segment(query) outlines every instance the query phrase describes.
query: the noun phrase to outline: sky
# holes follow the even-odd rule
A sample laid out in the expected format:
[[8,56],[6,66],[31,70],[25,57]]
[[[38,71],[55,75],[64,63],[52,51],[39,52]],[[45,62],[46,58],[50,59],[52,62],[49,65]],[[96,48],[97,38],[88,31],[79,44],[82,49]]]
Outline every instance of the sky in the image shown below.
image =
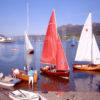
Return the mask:
[[[17,35],[24,35],[25,32],[27,28],[27,14],[29,17],[29,34],[36,35],[44,35],[46,32],[50,16],[53,9],[55,9],[57,25],[58,26],[69,24],[84,24],[85,21],[90,11],[92,14],[93,23],[94,22],[100,22],[100,0],[0,0],[0,33],[4,34]],[[27,13],[27,1],[29,5],[29,13]]]

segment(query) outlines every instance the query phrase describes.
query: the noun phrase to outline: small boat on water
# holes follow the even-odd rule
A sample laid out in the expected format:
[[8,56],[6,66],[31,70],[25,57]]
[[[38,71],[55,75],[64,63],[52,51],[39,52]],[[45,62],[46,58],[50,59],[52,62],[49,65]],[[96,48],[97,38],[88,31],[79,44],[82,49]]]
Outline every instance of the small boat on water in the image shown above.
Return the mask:
[[27,54],[34,54],[34,50],[32,45],[28,37],[27,33],[25,33],[25,45]]
[[[23,81],[28,81],[29,79],[29,77],[27,73],[23,70],[19,70],[19,74],[18,74],[15,76]],[[34,77],[34,83],[37,83],[38,77],[37,71],[35,71],[34,75],[33,79]]]
[[73,37],[70,39],[70,43],[72,47],[76,45],[77,43],[77,41],[75,37]]
[[76,54],[75,58],[74,69],[82,70],[87,71],[99,71],[100,73],[100,51],[98,46],[94,35],[92,31],[92,18],[91,13],[90,13],[84,25],[80,38]]
[[22,80],[15,78],[10,77],[12,76],[6,76],[1,78],[0,79],[0,84],[1,86],[12,87],[14,86]]
[[0,35],[0,43],[11,43],[15,41],[10,37],[7,37],[1,34]]
[[[47,66],[40,68],[42,74],[46,74],[47,75],[60,77],[68,79],[69,77],[69,67],[66,56],[65,56],[63,47],[58,33],[57,30],[55,15],[55,11],[53,10],[52,12],[48,26],[48,27],[45,38],[42,52],[41,59],[41,63],[44,64],[49,64],[49,67]],[[56,67],[55,68],[51,68],[52,65]]]
[[[30,12],[28,11],[29,10],[29,3],[27,2],[27,33],[25,33],[25,50],[26,50],[26,58],[27,60],[26,60],[27,65],[30,65],[31,59],[30,58],[33,56],[34,53],[34,49],[29,39],[28,34],[27,33],[28,33],[28,29],[29,29],[29,16],[28,16],[28,12]],[[19,74],[16,75],[17,78],[21,79],[22,81],[28,81],[29,80],[29,76],[28,76],[27,72],[24,71],[24,70],[19,70]],[[37,80],[38,80],[38,74],[37,74],[37,71],[35,71],[35,73],[34,73],[34,83],[37,83]],[[30,60],[29,59],[30,59]],[[26,69],[27,69],[27,68]],[[29,68],[28,68],[29,69]]]
[[[9,92],[9,97],[14,100],[42,100],[39,95],[39,94],[32,92],[20,89],[18,90],[14,90],[16,91]],[[45,98],[45,100],[46,100],[46,99]]]
[[34,49],[28,36],[29,30],[29,5],[28,1],[26,6],[27,10],[27,30],[25,34],[25,46],[27,54],[34,54]]

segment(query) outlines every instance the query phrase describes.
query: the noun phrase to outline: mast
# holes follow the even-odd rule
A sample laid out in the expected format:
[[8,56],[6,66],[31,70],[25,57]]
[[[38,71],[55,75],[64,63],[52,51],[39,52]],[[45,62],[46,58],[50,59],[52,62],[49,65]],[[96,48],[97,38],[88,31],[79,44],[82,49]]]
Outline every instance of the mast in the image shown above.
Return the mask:
[[92,23],[92,15],[93,14],[89,13],[91,22],[90,21],[91,27],[91,65],[93,62],[93,36]]
[[26,27],[26,31],[28,34],[29,30],[29,2],[26,3],[26,4],[27,16],[26,14],[27,19],[27,23],[26,21],[27,24]]
[[26,23],[26,27],[25,38],[26,42],[25,40],[26,44],[26,50],[33,50],[33,47],[30,41],[28,36],[29,30],[29,2],[27,0],[26,5],[26,18],[27,16],[26,20],[27,18]]

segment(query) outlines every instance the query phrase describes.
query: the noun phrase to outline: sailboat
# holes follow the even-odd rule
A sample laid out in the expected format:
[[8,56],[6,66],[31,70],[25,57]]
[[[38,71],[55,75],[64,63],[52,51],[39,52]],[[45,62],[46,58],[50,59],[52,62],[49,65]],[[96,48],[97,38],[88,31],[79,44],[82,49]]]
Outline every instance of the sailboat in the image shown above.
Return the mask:
[[67,58],[65,56],[63,47],[58,33],[57,30],[55,15],[55,11],[53,10],[51,15],[47,30],[45,38],[42,52],[41,59],[41,63],[44,64],[49,64],[49,66],[41,67],[40,69],[42,74],[46,74],[47,75],[61,77],[65,78],[69,78],[69,66],[67,60]]
[[70,41],[72,47],[76,45],[77,43],[77,41],[75,37],[72,37]]
[[27,34],[26,32],[25,35],[25,45],[27,54],[33,54],[34,53],[34,49],[31,43]]
[[[25,47],[26,47],[26,59],[29,59],[27,60],[27,65],[30,65],[32,59],[32,54],[34,53],[34,50],[32,45],[30,41],[27,34],[25,33]],[[28,74],[24,70],[19,70],[20,73],[16,75],[16,77],[24,81],[28,81],[29,77]],[[38,73],[36,72],[36,74],[34,74],[34,79],[35,81],[34,82],[36,83],[38,81],[36,80],[37,78],[35,79],[35,76],[37,77],[36,74]],[[29,66],[27,66],[28,68]],[[25,66],[26,67],[26,66]]]
[[100,51],[98,46],[94,35],[92,31],[92,16],[90,12],[88,16],[88,17],[84,25],[80,38],[76,54],[75,58],[74,69],[76,69],[88,71],[100,71]]
[[[15,76],[23,81],[28,81],[29,80],[28,71],[28,67],[31,67],[29,66],[24,66],[25,69],[23,70],[19,70],[19,74],[18,74]],[[30,65],[32,61],[32,57],[33,55],[28,54],[27,56],[26,54],[26,59],[27,65]],[[38,79],[38,74],[36,69],[34,72],[34,83],[37,83]],[[26,68],[27,68],[27,69],[26,70]]]
[[34,49],[30,41],[28,36],[29,30],[29,3],[27,1],[27,31],[25,33],[25,46],[27,54],[33,54],[34,53]]
[[[19,70],[19,74],[16,75],[16,77],[24,81],[28,81],[29,79],[29,77],[27,72],[28,70],[29,72],[30,67],[29,69],[30,66],[29,66],[31,63],[33,54],[32,56],[33,53],[34,55],[34,49],[30,41],[27,33],[28,33],[29,27],[29,15],[28,17],[29,13],[28,15],[29,11],[29,4],[27,1],[27,32],[25,34],[25,42],[26,56],[26,63],[27,63],[25,67],[24,65],[25,69],[23,70]],[[34,83],[37,83],[38,78],[37,71],[35,71],[34,74],[33,79],[34,77],[33,81],[34,79]],[[26,70],[27,70],[27,71],[26,71]]]

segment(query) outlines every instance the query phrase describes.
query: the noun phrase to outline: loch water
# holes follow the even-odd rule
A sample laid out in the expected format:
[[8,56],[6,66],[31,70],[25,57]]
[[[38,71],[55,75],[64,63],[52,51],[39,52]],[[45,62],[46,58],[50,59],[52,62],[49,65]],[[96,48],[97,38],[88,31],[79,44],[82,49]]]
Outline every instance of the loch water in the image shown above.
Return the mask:
[[[70,67],[70,78],[71,79],[67,80],[61,78],[55,77],[49,77],[45,75],[45,76],[40,74],[40,67],[43,65],[40,62],[41,53],[43,45],[43,41],[41,40],[33,40],[31,41],[34,48],[35,53],[32,56],[28,55],[25,54],[25,48],[24,41],[19,42],[7,43],[0,43],[0,72],[2,72],[6,75],[9,75],[11,73],[11,69],[13,68],[17,68],[21,69],[25,68],[23,67],[26,63],[28,64],[35,69],[38,70],[38,76],[39,74],[38,83],[36,84],[34,84],[33,90],[40,91],[48,92],[49,91],[85,91],[83,92],[95,91],[100,92],[100,72],[78,72],[73,70],[73,64],[78,42],[75,46],[71,46],[71,43],[69,41],[65,40],[62,41],[63,46],[65,53],[66,56]],[[18,84],[13,88],[16,89],[20,89],[18,88],[25,89],[30,89],[32,88],[28,86],[28,82],[22,82]]]

